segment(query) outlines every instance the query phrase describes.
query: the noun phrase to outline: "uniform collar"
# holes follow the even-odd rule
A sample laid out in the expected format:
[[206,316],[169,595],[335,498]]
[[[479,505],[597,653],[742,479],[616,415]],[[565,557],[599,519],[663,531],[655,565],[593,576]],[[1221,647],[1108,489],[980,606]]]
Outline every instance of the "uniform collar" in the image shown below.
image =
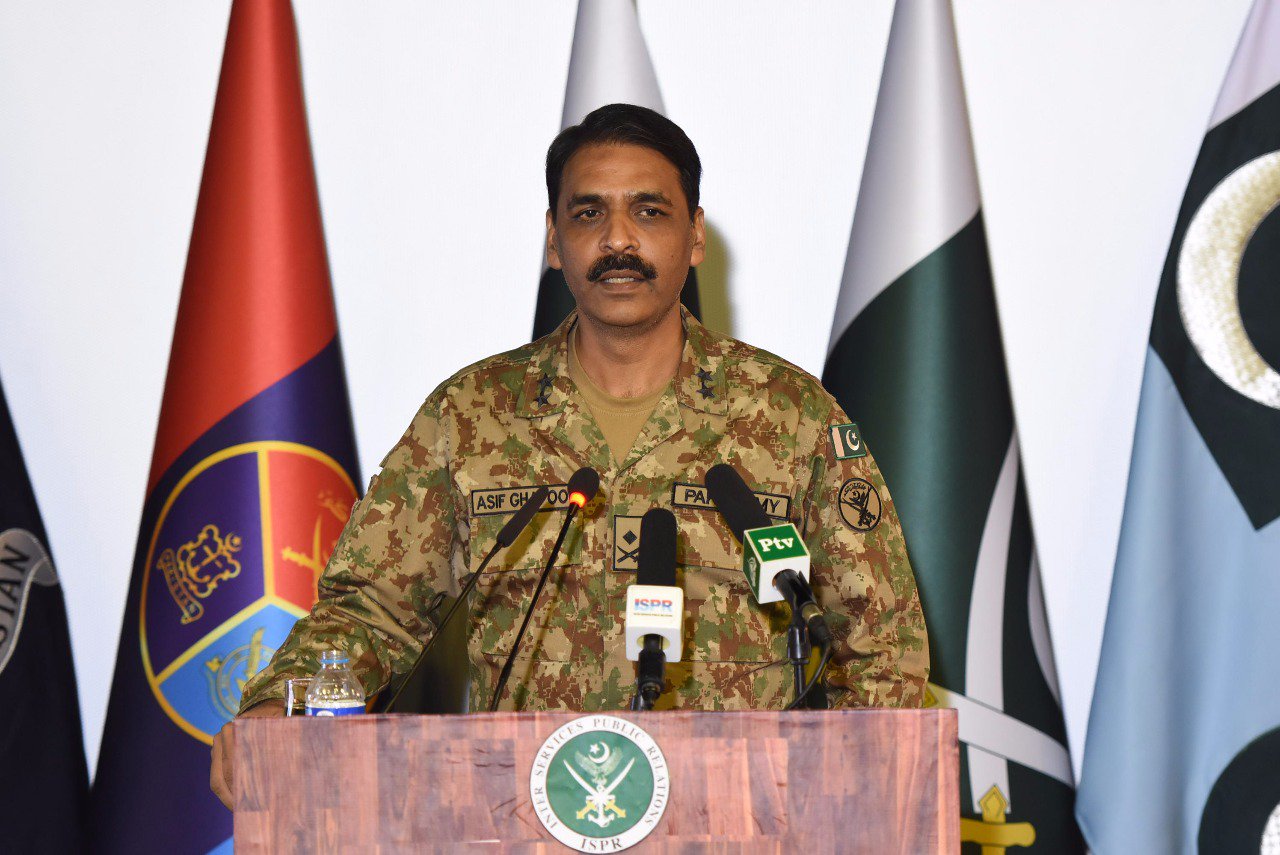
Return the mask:
[[[675,380],[676,398],[681,407],[713,415],[726,416],[728,409],[723,344],[681,305],[680,310],[685,332],[685,345]],[[579,317],[575,309],[552,333],[535,343],[528,365],[516,410],[517,416],[533,419],[562,412],[573,393],[573,387],[568,375],[568,336]]]

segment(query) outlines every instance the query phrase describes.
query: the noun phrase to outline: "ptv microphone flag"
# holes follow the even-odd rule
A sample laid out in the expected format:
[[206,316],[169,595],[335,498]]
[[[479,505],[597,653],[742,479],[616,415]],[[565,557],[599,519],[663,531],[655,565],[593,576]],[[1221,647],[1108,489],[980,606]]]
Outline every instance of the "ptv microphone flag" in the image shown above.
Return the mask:
[[1183,197],[1157,292],[1143,378],[1123,520],[1085,749],[1078,815],[1090,846],[1097,852],[1280,852],[1280,695],[1275,652],[1280,648],[1280,272],[1280,1],[1256,0],[1245,24]]
[[318,580],[357,496],[355,451],[317,193],[306,126],[295,23],[289,0],[234,0],[185,273],[92,801],[92,840],[100,852],[229,852],[233,818],[209,790],[210,745],[214,735],[236,713],[245,682],[261,668],[316,599]]
[[71,647],[61,586],[46,546],[48,542],[4,396],[0,390],[0,482],[6,487],[0,494],[0,717],[0,802],[4,807],[4,819],[0,826],[0,850],[15,852],[76,853],[83,851],[83,824],[88,793],[88,780]]
[[774,585],[774,578],[783,570],[793,570],[807,581],[810,577],[810,554],[796,527],[790,523],[745,530],[743,540],[743,571],[755,600],[761,604],[784,601],[784,593]]
[[[1072,816],[1073,784],[1007,378],[952,13],[949,0],[900,0],[896,5],[822,382],[858,424],[831,434],[836,454],[872,449],[896,500],[929,631],[931,667],[926,703],[957,708],[961,751],[961,838],[967,853],[1030,846],[1041,852],[1083,852],[1083,846]],[[841,496],[842,507],[855,515],[866,511],[867,496],[853,492]]]
[[[634,0],[579,0],[574,30],[562,117],[561,129],[576,125],[591,111],[612,103],[624,103],[645,107],[666,115],[657,79],[639,23]],[[544,260],[544,270],[539,283],[532,337],[538,339],[552,332],[576,306],[561,271],[547,267]],[[695,269],[691,268],[681,294],[681,301],[697,318],[701,316]]]

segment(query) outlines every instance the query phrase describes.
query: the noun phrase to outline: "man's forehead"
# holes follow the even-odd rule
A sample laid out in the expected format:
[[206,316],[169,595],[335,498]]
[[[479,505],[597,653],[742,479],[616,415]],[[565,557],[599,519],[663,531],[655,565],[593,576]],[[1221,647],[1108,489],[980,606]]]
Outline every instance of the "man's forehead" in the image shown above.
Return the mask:
[[561,198],[568,199],[589,196],[602,198],[620,196],[633,197],[639,194],[661,194],[673,203],[684,199],[679,172],[675,165],[659,152],[643,146],[626,144],[589,145],[576,152],[566,164],[562,179]]

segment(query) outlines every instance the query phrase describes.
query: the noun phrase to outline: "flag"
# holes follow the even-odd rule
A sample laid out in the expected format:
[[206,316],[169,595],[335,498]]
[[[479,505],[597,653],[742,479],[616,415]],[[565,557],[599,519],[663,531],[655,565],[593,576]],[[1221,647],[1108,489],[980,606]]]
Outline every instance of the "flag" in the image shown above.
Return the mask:
[[[639,24],[634,0],[579,0],[562,117],[562,129],[578,124],[590,111],[612,103],[628,103],[665,113],[656,75]],[[544,271],[540,280],[534,320],[533,339],[537,339],[552,332],[576,306],[561,271],[547,267],[544,259]],[[681,301],[695,316],[701,318],[695,270],[691,268],[682,290]]]
[[295,21],[288,0],[234,0],[176,323],[92,801],[91,831],[94,848],[108,852],[202,853],[229,850],[233,818],[209,790],[210,743],[236,712],[244,682],[264,665],[294,623],[315,602],[317,580],[357,497],[354,442],[303,102]]
[[895,11],[823,378],[875,455],[896,502],[927,621],[932,673],[926,702],[958,709],[961,746],[961,836],[964,852],[997,852],[1033,844],[1039,852],[1082,852],[1082,844],[1072,817],[1073,785],[1001,341],[952,13],[948,0],[899,0]]
[[[1280,4],[1274,0],[1256,0],[1246,22],[1185,192],[1157,293],[1141,392],[1125,508],[1085,752],[1079,807],[1080,823],[1095,852],[1280,852],[1280,690],[1275,656],[1280,643],[1280,288]],[[1270,819],[1270,843],[1262,843]]]
[[62,591],[46,545],[46,536],[4,396],[0,390],[0,481],[6,488],[0,492],[0,711],[0,801],[7,817],[0,828],[0,849],[16,852],[77,853],[82,850],[88,779],[71,648]]

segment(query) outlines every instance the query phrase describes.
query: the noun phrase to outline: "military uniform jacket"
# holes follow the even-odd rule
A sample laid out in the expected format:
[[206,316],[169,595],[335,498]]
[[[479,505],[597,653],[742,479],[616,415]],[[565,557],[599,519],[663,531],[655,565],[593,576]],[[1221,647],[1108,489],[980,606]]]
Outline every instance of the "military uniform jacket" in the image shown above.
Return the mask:
[[620,466],[567,373],[567,346],[576,313],[548,337],[465,368],[431,393],[353,511],[320,582],[320,600],[243,692],[242,709],[283,694],[284,678],[314,674],[323,648],[344,649],[369,696],[410,669],[443,612],[433,610],[442,591],[455,595],[494,544],[498,530],[538,484],[552,486],[552,496],[515,545],[498,553],[471,594],[468,643],[472,710],[485,708],[568,506],[564,484],[578,467],[592,466],[601,474],[601,489],[575,520],[538,602],[500,709],[625,710],[635,687],[635,665],[624,657],[625,589],[634,582],[640,517],[654,506],[671,509],[678,520],[677,583],[685,590],[685,661],[668,664],[660,707],[714,709],[783,708],[793,692],[785,645],[787,606],[755,604],[741,570],[741,549],[702,488],[706,471],[716,463],[729,462],[742,473],[770,517],[796,524],[811,552],[812,586],[834,636],[834,655],[825,681],[831,705],[914,707],[922,702],[929,661],[924,621],[900,525],[880,472],[837,404],[816,379],[776,356],[708,330],[685,312],[686,340],[678,373]]

